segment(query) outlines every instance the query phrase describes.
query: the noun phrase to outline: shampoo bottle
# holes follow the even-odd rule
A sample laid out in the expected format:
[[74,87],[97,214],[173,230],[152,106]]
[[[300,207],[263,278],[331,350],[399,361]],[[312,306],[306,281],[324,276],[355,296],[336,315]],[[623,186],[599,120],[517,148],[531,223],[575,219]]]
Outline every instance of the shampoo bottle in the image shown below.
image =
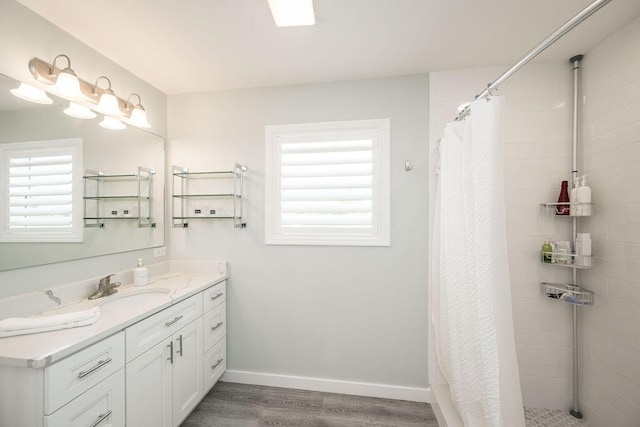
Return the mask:
[[570,206],[569,202],[568,181],[562,181],[561,191],[558,199],[558,203],[556,207],[556,215],[569,215]]
[[570,211],[570,216],[581,216],[582,206],[577,204],[577,192],[579,185],[579,178],[575,176],[574,181],[574,187],[570,190],[569,199],[571,204]]
[[149,279],[149,275],[148,268],[143,265],[142,258],[138,258],[138,262],[137,267],[133,271],[133,278],[134,286],[142,286],[147,285]]
[[586,175],[581,178],[582,180],[581,185],[577,191],[577,202],[582,204],[582,216],[591,216],[591,188],[587,186],[586,179]]

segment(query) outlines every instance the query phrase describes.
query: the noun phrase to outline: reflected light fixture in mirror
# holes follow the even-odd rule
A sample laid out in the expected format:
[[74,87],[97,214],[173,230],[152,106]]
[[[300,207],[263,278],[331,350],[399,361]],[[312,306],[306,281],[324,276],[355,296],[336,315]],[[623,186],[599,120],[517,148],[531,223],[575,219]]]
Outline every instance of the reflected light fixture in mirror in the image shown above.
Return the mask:
[[[133,125],[138,127],[145,128],[150,128],[151,126],[147,120],[146,112],[144,108],[141,103],[141,99],[140,95],[136,93],[132,93],[128,98],[126,104],[126,110],[130,112],[130,116],[128,122]],[[130,101],[133,96],[138,97],[138,104],[133,105]]]
[[19,88],[10,90],[12,94],[17,97],[24,100],[40,104],[52,104],[53,100],[49,98],[44,90],[36,88],[32,86],[25,83],[21,83]]
[[83,106],[73,102],[69,102],[69,107],[64,110],[65,114],[72,117],[82,119],[92,119],[98,116],[90,109]]
[[126,128],[126,125],[120,121],[109,116],[105,115],[103,121],[100,122],[99,125],[104,128],[114,130],[122,130]]

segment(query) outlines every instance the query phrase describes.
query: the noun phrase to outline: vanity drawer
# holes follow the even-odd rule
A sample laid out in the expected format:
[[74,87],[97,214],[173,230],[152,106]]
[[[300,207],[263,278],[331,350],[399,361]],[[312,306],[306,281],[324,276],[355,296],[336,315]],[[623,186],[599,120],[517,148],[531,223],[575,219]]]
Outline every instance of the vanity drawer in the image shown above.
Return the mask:
[[131,326],[126,329],[126,362],[129,362],[165,339],[189,323],[202,315],[203,309],[202,296],[197,294],[170,307],[143,320]]
[[44,427],[87,427],[91,426],[100,427],[125,427],[125,402],[124,369],[120,370],[101,382],[54,413],[44,417]]
[[227,361],[226,360],[226,339],[223,339],[211,349],[204,354],[204,390],[205,394],[211,389],[226,370]]
[[226,335],[226,308],[225,304],[221,304],[210,311],[204,314],[204,347],[205,351],[209,349]]
[[44,414],[51,414],[65,404],[88,390],[124,366],[124,333],[120,332],[47,367],[44,371]]
[[216,285],[203,291],[203,304],[205,313],[215,307],[226,301],[226,280]]

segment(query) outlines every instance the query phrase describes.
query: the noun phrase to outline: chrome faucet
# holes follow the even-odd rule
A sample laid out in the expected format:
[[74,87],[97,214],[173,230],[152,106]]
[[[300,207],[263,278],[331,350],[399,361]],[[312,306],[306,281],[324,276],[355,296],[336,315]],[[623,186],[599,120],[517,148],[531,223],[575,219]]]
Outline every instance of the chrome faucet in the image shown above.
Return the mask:
[[98,289],[95,293],[88,297],[88,299],[92,300],[112,294],[117,292],[116,288],[120,286],[120,282],[110,282],[111,278],[115,274],[111,274],[104,277],[99,281]]

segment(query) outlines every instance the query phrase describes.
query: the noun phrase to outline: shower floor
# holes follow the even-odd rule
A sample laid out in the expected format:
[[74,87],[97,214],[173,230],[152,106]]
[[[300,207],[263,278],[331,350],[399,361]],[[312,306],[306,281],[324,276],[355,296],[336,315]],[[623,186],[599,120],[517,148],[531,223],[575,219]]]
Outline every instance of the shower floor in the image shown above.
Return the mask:
[[584,427],[589,425],[583,420],[579,420],[570,415],[568,411],[539,408],[525,408],[524,412],[526,424],[527,427]]

